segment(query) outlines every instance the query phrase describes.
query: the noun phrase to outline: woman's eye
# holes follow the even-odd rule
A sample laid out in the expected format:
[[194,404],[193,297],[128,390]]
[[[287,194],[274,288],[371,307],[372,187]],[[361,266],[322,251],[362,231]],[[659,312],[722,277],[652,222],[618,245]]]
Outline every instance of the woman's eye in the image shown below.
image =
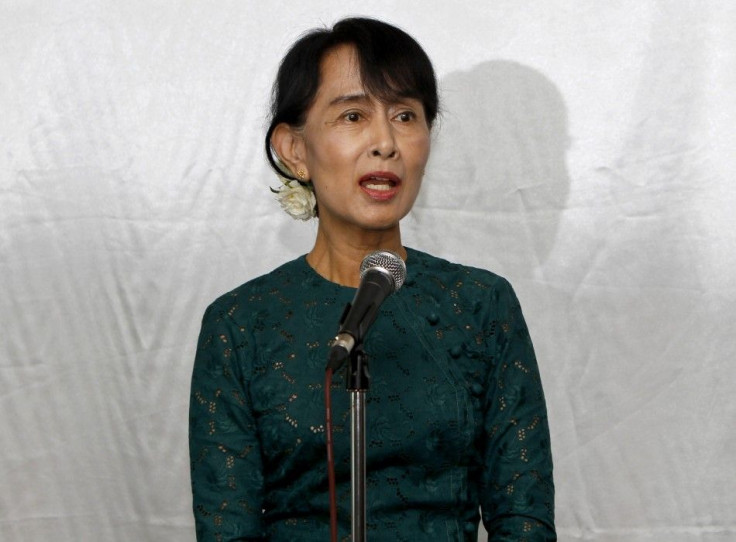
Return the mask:
[[396,119],[400,121],[401,122],[408,122],[415,119],[416,117],[415,113],[411,111],[403,111],[396,116]]
[[344,115],[345,120],[349,122],[356,122],[360,120],[361,116],[359,113],[355,112],[349,112]]

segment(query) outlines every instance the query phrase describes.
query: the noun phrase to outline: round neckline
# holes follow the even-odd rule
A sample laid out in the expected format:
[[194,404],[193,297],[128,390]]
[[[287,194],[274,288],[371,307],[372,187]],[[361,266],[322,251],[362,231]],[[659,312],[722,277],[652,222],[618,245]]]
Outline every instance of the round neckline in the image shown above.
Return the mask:
[[[307,269],[310,274],[323,282],[343,290],[355,292],[358,287],[347,286],[330,280],[318,273],[309,263],[307,259],[307,254],[305,253],[299,258],[302,263]],[[404,285],[406,285],[410,278],[411,271],[408,265],[411,253],[415,252],[414,250],[408,247],[404,246],[407,256],[405,263],[407,263],[407,276]],[[412,261],[416,261],[416,259]],[[401,291],[402,287],[399,291]]]
[[305,252],[299,259],[304,267],[305,267],[311,276],[322,282],[334,287],[344,290],[354,291],[358,289],[350,286],[343,285],[339,283],[332,281],[323,276],[314,269],[310,264],[307,259],[307,255]]

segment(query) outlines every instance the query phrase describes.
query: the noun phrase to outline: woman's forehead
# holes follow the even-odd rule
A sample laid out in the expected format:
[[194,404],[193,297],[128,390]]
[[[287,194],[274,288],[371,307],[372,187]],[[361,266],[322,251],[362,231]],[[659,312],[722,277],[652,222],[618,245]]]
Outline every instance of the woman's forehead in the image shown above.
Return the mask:
[[356,93],[364,91],[364,87],[360,71],[360,63],[356,52],[353,46],[347,45],[340,45],[335,48],[331,49],[325,53],[320,64],[320,83],[318,92]]
[[327,106],[346,102],[367,101],[375,101],[385,103],[393,103],[407,99],[406,95],[398,91],[394,92],[390,91],[379,95],[367,88],[362,79],[360,62],[355,46],[348,44],[341,44],[325,53],[321,61],[320,70],[320,83],[317,91],[316,100],[324,101]]

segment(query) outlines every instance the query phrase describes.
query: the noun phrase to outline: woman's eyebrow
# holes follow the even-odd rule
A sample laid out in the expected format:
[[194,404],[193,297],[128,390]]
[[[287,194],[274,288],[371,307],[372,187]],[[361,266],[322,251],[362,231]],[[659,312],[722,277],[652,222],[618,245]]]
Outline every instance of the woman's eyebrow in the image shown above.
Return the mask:
[[329,107],[346,103],[359,102],[365,102],[369,101],[368,95],[364,93],[354,94],[342,95],[335,98],[329,102]]

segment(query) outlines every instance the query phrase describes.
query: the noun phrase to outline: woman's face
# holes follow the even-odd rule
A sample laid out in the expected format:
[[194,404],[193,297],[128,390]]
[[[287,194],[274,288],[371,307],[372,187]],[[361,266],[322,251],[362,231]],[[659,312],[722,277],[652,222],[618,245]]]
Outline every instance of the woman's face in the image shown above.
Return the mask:
[[411,98],[402,98],[386,103],[366,94],[361,81],[356,55],[352,46],[342,45],[327,53],[321,64],[321,83],[301,133],[302,153],[307,172],[314,185],[319,208],[319,218],[321,227],[354,228],[365,231],[385,230],[398,226],[399,221],[410,211],[418,193],[430,149],[430,133],[421,101]]

